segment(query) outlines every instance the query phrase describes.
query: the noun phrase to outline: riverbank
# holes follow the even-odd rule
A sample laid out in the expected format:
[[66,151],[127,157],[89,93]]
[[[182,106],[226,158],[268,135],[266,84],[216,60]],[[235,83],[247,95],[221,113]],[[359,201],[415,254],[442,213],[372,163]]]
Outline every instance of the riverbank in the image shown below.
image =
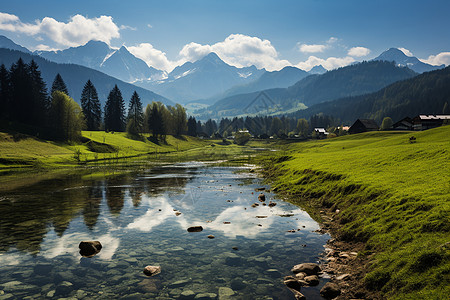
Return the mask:
[[[344,292],[339,298],[443,299],[449,294],[448,273],[450,267],[449,226],[450,207],[449,190],[450,174],[449,170],[450,126],[420,132],[375,132],[324,140],[293,144],[282,154],[277,154],[264,162],[264,174],[276,192],[287,200],[303,207],[322,225],[324,231],[330,231],[334,238],[329,245],[326,270],[337,273],[330,276],[340,284]],[[337,275],[352,274],[344,280],[336,280]],[[410,143],[410,136],[416,137],[416,143]],[[358,252],[355,256],[349,252]]]

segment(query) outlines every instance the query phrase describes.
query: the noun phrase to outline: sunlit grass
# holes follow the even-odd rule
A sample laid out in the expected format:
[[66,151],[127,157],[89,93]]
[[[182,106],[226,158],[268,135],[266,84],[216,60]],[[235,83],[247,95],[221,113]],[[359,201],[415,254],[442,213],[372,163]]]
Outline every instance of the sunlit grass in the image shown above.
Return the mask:
[[[376,253],[370,272],[366,277],[366,283],[369,288],[383,291],[392,299],[421,299],[423,295],[431,295],[429,299],[439,299],[449,294],[448,282],[450,269],[449,254],[450,246],[446,244],[450,240],[450,127],[446,126],[422,132],[375,132],[348,136],[340,138],[294,144],[289,147],[288,155],[284,157],[279,156],[272,159],[280,161],[273,170],[276,179],[274,185],[282,192],[290,195],[299,202],[311,199],[317,204],[341,210],[336,219],[342,223],[342,237],[346,239],[366,241],[366,253]],[[409,136],[416,136],[416,143],[409,143]]]

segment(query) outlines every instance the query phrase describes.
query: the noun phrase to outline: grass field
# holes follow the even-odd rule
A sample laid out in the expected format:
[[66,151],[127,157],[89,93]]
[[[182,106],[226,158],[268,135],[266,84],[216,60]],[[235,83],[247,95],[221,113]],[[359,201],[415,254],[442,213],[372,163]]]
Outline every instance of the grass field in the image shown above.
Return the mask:
[[[276,154],[267,164],[267,171],[273,181],[273,187],[294,201],[303,205],[313,203],[318,207],[327,207],[341,210],[336,219],[342,225],[340,234],[343,239],[362,241],[366,243],[365,251],[361,255],[374,254],[369,271],[365,278],[365,284],[369,289],[382,291],[389,299],[447,299],[450,290],[450,125],[422,132],[376,132],[353,135],[332,139],[293,144],[282,154]],[[410,143],[408,138],[412,135],[416,137],[416,143]],[[316,212],[321,208],[312,209],[312,213]]]

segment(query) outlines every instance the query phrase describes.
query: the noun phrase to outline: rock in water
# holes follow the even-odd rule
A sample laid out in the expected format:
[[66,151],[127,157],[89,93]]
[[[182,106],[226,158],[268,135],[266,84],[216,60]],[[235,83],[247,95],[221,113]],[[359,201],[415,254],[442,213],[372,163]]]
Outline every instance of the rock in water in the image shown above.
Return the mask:
[[276,206],[276,203],[270,201],[268,205],[269,207],[273,207]]
[[308,275],[317,275],[321,270],[320,266],[318,264],[314,263],[303,263],[294,266],[291,271],[294,273],[298,273],[301,272],[305,273]]
[[83,257],[91,257],[99,253],[102,248],[102,246],[100,242],[98,241],[81,241],[79,245],[80,253]]
[[189,232],[200,232],[204,229],[203,228],[202,226],[194,226],[190,227],[186,230]]
[[209,240],[210,239],[214,239],[216,237],[213,235],[208,235]]
[[316,275],[312,275],[304,277],[304,280],[309,284],[307,285],[314,286],[315,286],[319,284],[319,277]]
[[258,199],[260,202],[264,202],[266,198],[264,194],[262,192],[260,195],[259,193]]
[[300,291],[301,287],[301,285],[296,279],[292,278],[287,278],[289,279],[284,280],[284,283],[288,288],[293,289],[297,291]]
[[151,265],[144,267],[144,274],[148,276],[154,276],[160,273],[161,273],[161,267],[159,266],[149,266]]
[[327,299],[332,299],[340,295],[341,293],[341,291],[338,285],[334,283],[330,282],[327,282],[322,288],[320,291],[320,295]]

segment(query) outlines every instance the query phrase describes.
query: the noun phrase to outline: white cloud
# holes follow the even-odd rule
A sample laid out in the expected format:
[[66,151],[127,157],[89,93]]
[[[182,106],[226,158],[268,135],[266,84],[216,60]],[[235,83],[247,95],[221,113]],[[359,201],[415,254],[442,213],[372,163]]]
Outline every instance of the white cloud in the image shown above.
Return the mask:
[[49,45],[40,44],[36,46],[31,50],[44,51],[56,51],[60,49],[53,48],[48,46]]
[[113,38],[120,38],[119,27],[113,21],[112,16],[101,16],[97,18],[87,18],[79,14],[72,16],[67,23],[57,21],[51,17],[46,17],[41,20],[36,20],[35,23],[23,23],[17,16],[10,14],[0,12],[0,30],[22,33],[32,36],[37,35],[44,35],[58,44],[65,46],[77,46],[82,45],[91,40],[96,40],[105,42],[109,44]]
[[179,53],[181,61],[194,61],[211,52],[215,52],[223,60],[229,64],[237,67],[241,67],[254,65],[259,68],[264,68],[270,71],[274,70],[278,70],[286,66],[291,65],[290,61],[279,59],[276,49],[269,40],[264,40],[257,37],[253,37],[241,34],[230,34],[224,41],[209,45],[203,45],[195,43],[190,43],[184,46],[180,53]]
[[150,24],[147,24],[148,29],[149,28],[153,28],[154,27]]
[[405,48],[399,47],[401,48],[396,48],[399,50],[403,52],[406,56],[410,56],[410,57],[414,56],[411,51]]
[[127,29],[129,30],[136,31],[137,29],[138,28],[126,25],[121,25],[120,28],[122,30],[127,30]]
[[443,64],[447,66],[450,65],[450,52],[442,52],[436,55],[431,55],[427,58],[429,59],[420,59],[422,62],[427,63],[433,65],[441,65]]
[[361,57],[366,56],[371,52],[370,49],[363,47],[353,47],[348,51],[348,55],[350,56],[357,57]]
[[136,46],[128,47],[127,48],[130,52],[137,57],[145,61],[148,65],[160,70],[171,71],[176,65],[176,63],[171,61],[167,58],[166,53],[154,48],[152,44],[148,43],[142,43]]
[[315,66],[322,65],[325,69],[330,70],[340,67],[344,67],[356,61],[355,60],[354,58],[349,56],[341,58],[335,57],[330,57],[326,59],[319,58],[314,56],[310,56],[306,61],[302,62],[301,62],[296,65],[295,66],[301,69],[308,71],[314,67]]
[[299,50],[303,53],[315,53],[322,52],[328,47],[327,45],[313,44],[310,45],[306,44],[300,44],[299,46]]
[[338,38],[334,37],[330,37],[328,41],[326,42],[329,44],[330,44],[334,43],[338,41]]

